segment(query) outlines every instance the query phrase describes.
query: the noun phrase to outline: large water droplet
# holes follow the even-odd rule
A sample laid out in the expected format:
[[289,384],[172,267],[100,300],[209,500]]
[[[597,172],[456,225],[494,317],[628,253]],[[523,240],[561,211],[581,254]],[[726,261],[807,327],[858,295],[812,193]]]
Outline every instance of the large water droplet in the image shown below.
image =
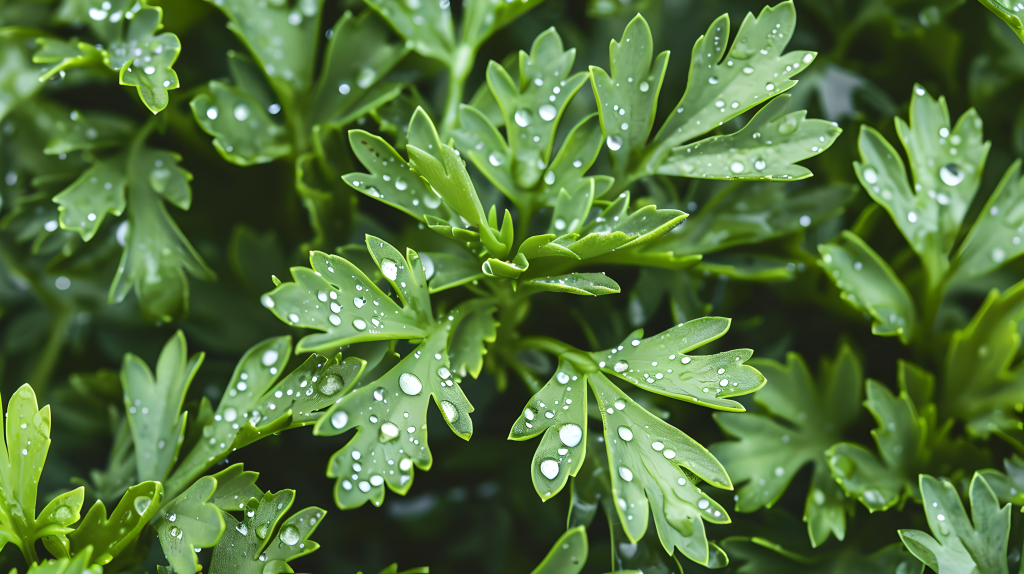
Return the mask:
[[940,178],[943,182],[945,184],[949,186],[956,186],[964,180],[965,175],[956,164],[950,163],[941,167],[939,172]]
[[759,159],[754,162],[754,166],[755,170],[759,171],[763,171],[766,167],[766,163],[763,159]]
[[402,391],[409,395],[418,395],[422,389],[422,382],[416,375],[409,373],[404,373],[400,375],[399,384]]
[[613,370],[618,373],[622,373],[628,370],[628,363],[624,361],[619,361],[613,366]]
[[351,323],[356,330],[361,331],[365,330],[367,326],[366,322],[360,319],[356,319]]
[[299,541],[300,535],[299,531],[293,524],[288,524],[281,530],[280,537],[281,541],[290,546],[295,544]]
[[563,372],[559,372],[556,374],[556,378],[559,384],[567,384],[570,379],[569,375]]
[[553,105],[549,104],[545,104],[540,107],[538,111],[540,116],[542,120],[547,121],[552,121],[556,117],[557,113],[557,109]]
[[381,263],[381,268],[382,272],[386,278],[392,281],[396,280],[398,270],[398,266],[395,262],[388,259],[384,259]]
[[141,516],[143,516],[152,503],[152,499],[148,497],[144,496],[137,496],[134,501],[134,507],[137,513]]
[[331,422],[332,426],[336,429],[340,429],[346,426],[349,418],[347,413],[344,411],[336,411],[331,417]]
[[545,459],[540,464],[540,470],[543,475],[550,480],[552,480],[556,478],[559,472],[559,464],[556,460],[550,459]]
[[648,92],[650,87],[648,82],[644,81],[642,81],[639,85],[639,87],[640,91],[644,93]]
[[357,76],[356,82],[359,87],[363,89],[370,87],[378,75],[375,70],[364,65]]
[[270,523],[266,522],[257,527],[256,532],[257,536],[261,539],[265,539],[269,531]]
[[878,175],[875,169],[868,167],[863,170],[862,175],[865,181],[869,184],[874,184],[878,182]]
[[606,140],[606,144],[610,151],[617,151],[622,147],[623,141],[621,137],[616,135],[609,135]]
[[730,171],[734,174],[740,174],[745,170],[745,166],[740,161],[734,161],[730,166]]
[[445,417],[449,423],[453,423],[457,421],[459,417],[459,412],[455,405],[449,401],[443,400],[441,403],[442,410]]
[[275,350],[266,350],[262,356],[261,361],[264,366],[271,366],[275,364],[279,357],[279,353]]
[[249,116],[249,111],[248,107],[244,104],[239,103],[235,106],[233,110],[233,114],[236,120],[241,121],[245,121]]
[[341,382],[338,377],[331,375],[324,378],[321,383],[319,389],[321,393],[327,396],[330,396],[338,392],[342,386]]
[[73,512],[69,506],[63,505],[57,508],[53,513],[53,517],[58,523],[63,524],[70,522],[73,517]]
[[625,426],[620,426],[617,430],[619,437],[623,440],[627,442],[633,440],[633,433],[631,429]]
[[627,482],[631,482],[633,478],[633,474],[631,470],[625,467],[619,467],[619,474],[622,479]]
[[848,478],[852,477],[856,470],[856,463],[852,458],[844,455],[834,455],[830,461],[831,465],[842,478]]
[[381,443],[385,443],[391,441],[399,435],[399,428],[393,422],[386,422],[380,426],[380,436],[379,438]]
[[562,443],[568,447],[575,447],[581,442],[583,434],[581,427],[575,424],[570,423],[562,426],[559,430],[559,437]]
[[798,124],[798,118],[794,115],[790,115],[785,118],[778,126],[778,130],[781,135],[789,135],[796,131]]
[[517,110],[514,114],[514,120],[517,125],[521,127],[526,127],[532,123],[533,118],[532,113],[528,110],[526,108]]

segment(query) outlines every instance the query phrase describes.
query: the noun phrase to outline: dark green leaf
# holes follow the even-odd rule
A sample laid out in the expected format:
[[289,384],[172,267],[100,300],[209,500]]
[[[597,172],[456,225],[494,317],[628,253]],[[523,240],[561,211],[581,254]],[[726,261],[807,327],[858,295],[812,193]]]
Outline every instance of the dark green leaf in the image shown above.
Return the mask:
[[319,544],[309,539],[325,514],[324,510],[314,507],[308,507],[290,516],[278,526],[294,501],[295,493],[291,490],[283,490],[276,493],[265,492],[260,499],[254,498],[247,501],[244,506],[244,515],[241,523],[230,514],[224,513],[225,528],[223,537],[214,549],[210,568],[212,572],[230,572],[242,574],[263,574],[267,572],[289,572],[293,570],[286,563],[319,549]]
[[[225,529],[225,521],[219,508],[210,501],[211,496],[220,489],[219,477],[231,470],[230,468],[213,477],[204,477],[195,482],[191,487],[160,509],[160,514],[152,521],[164,554],[175,572],[190,573],[199,572],[201,567],[198,561],[197,550],[203,548],[210,548],[216,545]],[[233,510],[245,505],[240,503]]]
[[241,89],[211,80],[208,93],[198,95],[190,101],[190,105],[196,121],[205,132],[214,137],[213,145],[225,160],[238,165],[246,166],[270,162],[291,153],[292,149],[286,129],[271,118],[270,112],[253,97]]
[[68,534],[71,554],[74,555],[91,546],[98,554],[92,559],[98,564],[107,564],[120,553],[134,545],[141,531],[156,514],[162,505],[164,494],[162,485],[158,482],[144,482],[128,489],[108,518],[105,506],[102,501],[96,501],[74,531]]
[[569,530],[558,539],[540,564],[530,574],[578,574],[583,568],[587,560],[588,552],[588,544],[585,527],[580,526]]

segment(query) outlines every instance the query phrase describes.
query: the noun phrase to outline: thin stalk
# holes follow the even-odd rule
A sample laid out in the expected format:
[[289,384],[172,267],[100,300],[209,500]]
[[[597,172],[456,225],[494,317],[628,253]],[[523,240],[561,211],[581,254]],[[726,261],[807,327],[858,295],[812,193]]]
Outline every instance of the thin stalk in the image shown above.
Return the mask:
[[469,45],[460,43],[456,49],[449,67],[448,87],[444,109],[443,120],[441,124],[441,132],[446,135],[453,130],[458,116],[459,108],[463,98],[465,83],[472,69],[475,58],[475,50]]

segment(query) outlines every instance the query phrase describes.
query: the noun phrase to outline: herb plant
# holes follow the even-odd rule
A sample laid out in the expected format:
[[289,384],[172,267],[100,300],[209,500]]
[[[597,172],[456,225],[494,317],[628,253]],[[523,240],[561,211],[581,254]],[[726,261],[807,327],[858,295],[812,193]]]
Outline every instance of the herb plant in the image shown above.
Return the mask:
[[560,574],[619,572],[1023,572],[1024,438],[1024,185],[1020,157],[1024,155],[1024,5],[1013,0],[708,2],[511,0],[6,0],[0,6],[0,385],[7,397],[0,479],[0,568],[32,573],[339,572],[462,572]]

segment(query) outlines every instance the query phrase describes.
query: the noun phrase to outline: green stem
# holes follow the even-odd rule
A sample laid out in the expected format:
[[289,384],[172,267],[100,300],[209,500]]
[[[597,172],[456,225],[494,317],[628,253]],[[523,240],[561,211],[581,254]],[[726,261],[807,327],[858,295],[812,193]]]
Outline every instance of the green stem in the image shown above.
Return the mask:
[[600,371],[600,369],[597,364],[587,353],[583,352],[568,344],[556,339],[545,336],[532,336],[521,339],[518,343],[519,348],[529,348],[544,351],[550,353],[567,360],[580,370],[587,373]]
[[475,56],[474,49],[466,44],[459,44],[454,53],[449,66],[449,77],[448,88],[441,127],[442,134],[448,134],[454,129],[463,95],[465,83],[473,67]]

